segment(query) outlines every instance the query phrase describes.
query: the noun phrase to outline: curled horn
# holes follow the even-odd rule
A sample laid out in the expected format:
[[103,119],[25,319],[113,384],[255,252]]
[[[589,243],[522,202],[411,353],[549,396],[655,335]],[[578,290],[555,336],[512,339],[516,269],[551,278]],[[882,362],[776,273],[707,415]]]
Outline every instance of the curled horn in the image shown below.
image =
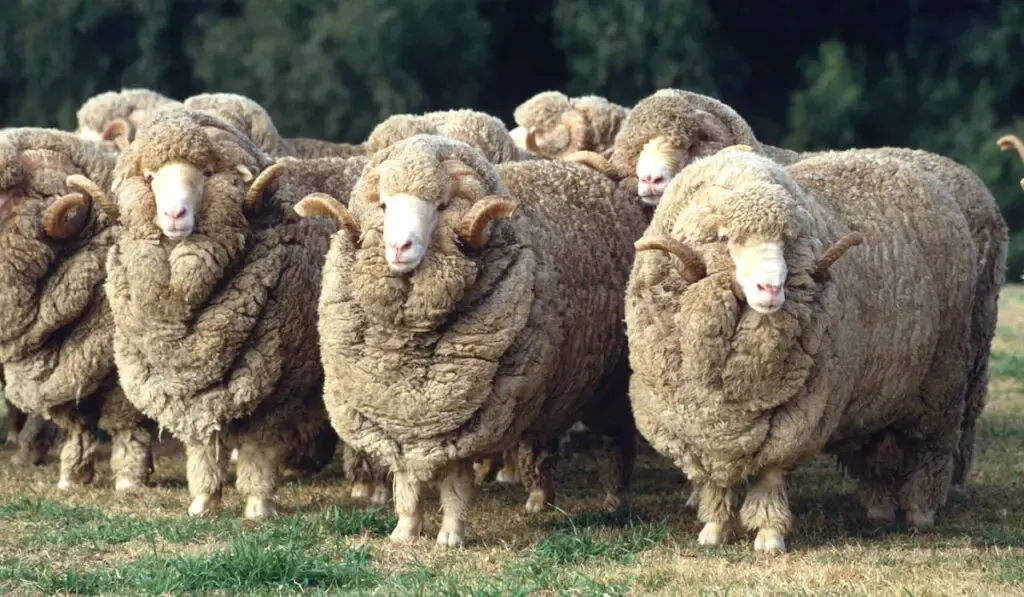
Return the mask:
[[535,136],[535,132],[531,129],[527,129],[525,135],[525,146],[527,151],[543,157],[552,157],[542,150],[536,145]]
[[65,180],[66,184],[77,188],[85,192],[112,223],[118,222],[120,217],[119,209],[116,203],[110,199],[107,195],[97,184],[87,177],[80,174],[71,174]]
[[581,164],[599,172],[617,182],[623,179],[624,177],[615,166],[611,163],[609,159],[596,152],[590,151],[577,151],[565,156],[564,160]]
[[560,120],[562,125],[566,127],[570,138],[569,143],[565,150],[567,152],[572,152],[584,150],[591,145],[590,139],[591,135],[590,126],[588,121],[582,113],[576,110],[570,110],[562,114]]
[[256,178],[250,186],[246,194],[244,205],[244,209],[254,212],[261,210],[263,195],[267,187],[281,176],[285,172],[286,168],[284,164],[280,163],[274,163],[263,170]]
[[1024,144],[1018,136],[1013,134],[1009,134],[1001,137],[997,140],[997,144],[1001,150],[1015,149],[1023,163],[1024,161]]
[[829,275],[829,268],[849,249],[862,243],[863,239],[861,234],[855,232],[846,235],[842,237],[826,250],[822,256],[817,260],[811,273],[812,277],[819,282],[827,280]]
[[85,224],[89,211],[90,203],[86,196],[80,193],[71,193],[62,196],[55,200],[43,213],[42,222],[44,233],[49,237],[55,240],[67,240],[79,232]]
[[488,223],[497,218],[510,218],[514,213],[519,205],[509,198],[495,195],[489,195],[477,201],[463,218],[459,228],[458,235],[463,244],[474,250],[479,250],[483,247],[487,240],[485,232]]
[[107,123],[103,128],[100,134],[101,139],[105,141],[114,141],[120,151],[128,146],[134,137],[135,125],[127,119],[123,118],[117,118]]
[[690,247],[684,243],[669,237],[648,237],[642,238],[635,242],[634,246],[637,251],[652,250],[661,250],[678,258],[682,266],[679,271],[685,281],[689,284],[693,284],[706,277],[706,267],[700,256]]
[[306,196],[294,206],[294,210],[300,217],[321,216],[329,218],[348,234],[353,243],[357,244],[361,234],[359,226],[347,208],[332,196],[325,193],[315,192]]

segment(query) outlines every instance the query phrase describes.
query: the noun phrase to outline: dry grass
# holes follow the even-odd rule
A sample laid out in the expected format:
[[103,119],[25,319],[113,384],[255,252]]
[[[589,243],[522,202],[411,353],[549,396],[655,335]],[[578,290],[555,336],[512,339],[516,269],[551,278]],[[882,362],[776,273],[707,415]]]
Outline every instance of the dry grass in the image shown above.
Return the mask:
[[332,594],[617,595],[1024,595],[1024,502],[1019,498],[1024,464],[1024,286],[1005,289],[1001,301],[1001,323],[993,350],[990,404],[982,419],[974,480],[967,493],[951,499],[933,532],[914,532],[899,524],[878,529],[867,524],[852,492],[827,458],[810,462],[790,478],[791,502],[796,518],[788,555],[773,558],[753,555],[749,536],[722,550],[697,547],[698,526],[692,512],[685,509],[682,476],[657,455],[644,454],[637,472],[635,506],[630,519],[611,519],[600,514],[592,464],[584,457],[564,464],[558,511],[527,517],[521,509],[526,496],[520,488],[491,484],[482,489],[470,522],[470,547],[455,551],[435,547],[430,540],[439,526],[436,498],[428,507],[426,538],[416,545],[391,545],[385,537],[394,521],[392,514],[362,507],[349,499],[337,463],[316,478],[283,486],[279,496],[286,516],[265,524],[241,522],[239,496],[229,489],[224,513],[205,520],[188,519],[182,454],[171,441],[161,446],[155,487],[132,497],[114,494],[106,467],[99,487],[83,493],[57,494],[55,462],[34,469],[16,468],[0,455],[0,592],[6,595],[71,594],[135,595],[328,593]]

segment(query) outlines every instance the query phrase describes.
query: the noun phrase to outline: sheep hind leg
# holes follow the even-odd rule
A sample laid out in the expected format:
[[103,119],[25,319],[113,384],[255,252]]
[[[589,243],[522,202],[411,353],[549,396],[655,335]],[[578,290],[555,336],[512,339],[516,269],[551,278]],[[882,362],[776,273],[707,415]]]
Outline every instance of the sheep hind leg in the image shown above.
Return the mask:
[[148,485],[153,469],[152,436],[149,430],[140,427],[132,429],[120,429],[112,433],[112,450],[110,460],[111,467],[115,477],[115,491],[127,491]]
[[504,452],[502,456],[502,465],[495,476],[495,481],[499,483],[514,484],[522,482],[518,471],[516,453],[514,449],[509,449]]
[[394,472],[394,503],[398,521],[390,536],[391,541],[409,541],[418,537],[422,530],[423,511],[422,504],[422,495],[423,483],[408,473],[402,472]]
[[437,543],[451,547],[462,546],[465,540],[465,525],[473,494],[473,473],[471,463],[464,461],[450,464],[440,484],[440,498],[443,514],[440,531],[437,537]]
[[898,491],[898,501],[905,511],[906,522],[918,529],[928,528],[934,525],[936,511],[945,504],[948,497],[953,474],[954,464],[953,447],[926,443],[917,455],[917,466],[909,475]]
[[631,429],[617,433],[610,437],[603,438],[601,450],[595,454],[600,482],[605,494],[603,506],[606,511],[614,514],[618,514],[628,511],[629,507],[630,488],[636,456],[636,435]]
[[785,536],[791,525],[792,518],[785,486],[785,476],[783,470],[771,469],[761,473],[749,489],[740,512],[740,520],[745,528],[757,531],[754,547],[755,551],[780,554],[786,551]]
[[215,439],[208,443],[190,443],[186,445],[186,473],[190,494],[193,499],[188,510],[190,516],[201,516],[211,512],[220,506],[223,487],[227,474],[229,451],[220,443],[219,439]]
[[73,427],[67,431],[67,435],[61,448],[60,457],[60,474],[57,489],[66,490],[91,484],[95,475],[95,455],[100,443],[99,439],[94,430],[83,427]]
[[717,486],[709,483],[698,484],[700,495],[698,507],[698,519],[705,524],[698,536],[698,544],[710,546],[724,546],[728,541],[734,513],[735,497],[735,489]]
[[549,442],[531,441],[520,441],[517,446],[517,464],[522,483],[529,493],[525,507],[526,513],[537,513],[542,512],[546,504],[553,504],[555,496],[553,481],[553,470],[557,446],[557,439]]
[[245,438],[240,444],[236,484],[239,493],[246,496],[244,517],[248,519],[261,519],[277,516],[277,509],[273,499],[280,479],[280,475],[287,453],[283,443],[255,442]]

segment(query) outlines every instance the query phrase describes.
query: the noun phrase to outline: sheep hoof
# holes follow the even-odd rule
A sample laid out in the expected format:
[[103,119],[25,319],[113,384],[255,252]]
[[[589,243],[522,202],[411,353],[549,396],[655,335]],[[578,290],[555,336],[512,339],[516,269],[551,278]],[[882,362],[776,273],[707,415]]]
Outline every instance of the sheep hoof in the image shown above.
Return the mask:
[[355,482],[351,489],[350,496],[354,499],[368,499],[372,496],[373,488],[370,483],[362,482]]
[[786,550],[784,537],[782,533],[778,531],[769,529],[761,529],[756,536],[754,544],[754,550],[758,552],[763,552],[775,555],[784,554]]
[[247,519],[263,519],[273,517],[277,515],[277,511],[271,499],[251,496],[247,498],[244,516]]
[[373,505],[382,506],[386,505],[391,499],[391,491],[387,484],[381,484],[377,485],[370,500]]
[[728,534],[724,523],[709,522],[705,524],[698,537],[698,544],[708,546],[720,546],[726,543]]
[[508,472],[506,468],[502,468],[496,475],[495,480],[500,483],[517,484],[521,482],[520,476],[516,473],[512,473]]
[[398,523],[390,535],[391,541],[412,541],[420,536],[422,523],[420,519],[411,517],[399,517]]
[[115,491],[131,491],[142,487],[143,484],[134,479],[119,477],[115,479]]
[[935,517],[935,511],[924,511],[912,509],[908,509],[906,513],[906,522],[918,529],[934,527]]
[[442,525],[442,528],[438,535],[436,540],[438,544],[450,547],[460,547],[464,545],[464,523],[459,522],[449,525]]
[[541,490],[532,490],[528,497],[525,507],[526,512],[532,514],[541,512],[544,510],[546,499],[545,493]]
[[877,524],[884,524],[892,522],[895,518],[895,509],[891,503],[886,503],[879,505],[873,505],[867,508],[867,517],[870,522]]
[[218,503],[218,499],[208,494],[203,494],[194,498],[189,507],[188,512],[190,516],[202,516],[214,510]]
[[66,479],[60,479],[57,485],[58,490],[67,491],[84,488],[85,484],[80,482],[76,482]]
[[233,448],[230,454],[230,462],[235,463],[237,463],[239,456],[239,451],[237,448]]

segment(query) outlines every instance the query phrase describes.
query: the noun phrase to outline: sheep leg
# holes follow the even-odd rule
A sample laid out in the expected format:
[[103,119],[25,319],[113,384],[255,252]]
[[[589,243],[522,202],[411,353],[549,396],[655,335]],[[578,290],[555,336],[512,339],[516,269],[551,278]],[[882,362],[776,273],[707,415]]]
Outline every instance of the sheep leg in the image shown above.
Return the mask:
[[522,482],[518,471],[516,453],[514,449],[508,449],[502,455],[502,466],[498,471],[495,477],[496,482],[501,483],[514,484]]
[[130,490],[147,485],[153,469],[153,461],[151,445],[152,439],[150,432],[146,429],[140,427],[133,429],[120,429],[112,433],[112,451],[110,459],[110,464],[115,476],[115,490],[121,491]]
[[200,516],[212,511],[220,505],[223,487],[227,473],[229,452],[216,437],[209,444],[191,443],[186,445],[187,468],[186,472],[190,494],[193,500],[188,509],[189,514],[193,516]]
[[465,524],[471,504],[473,495],[473,471],[470,461],[461,461],[450,464],[440,484],[440,498],[443,514],[440,532],[437,537],[437,543],[453,547],[463,545],[465,540]]
[[913,470],[898,491],[898,501],[905,511],[906,522],[917,528],[925,528],[933,526],[936,512],[945,502],[948,496],[954,468],[954,454],[953,440],[928,442],[922,446],[917,459],[918,466]]
[[538,513],[544,509],[545,504],[554,503],[555,496],[552,477],[553,468],[557,446],[557,439],[548,442],[532,441],[520,441],[517,446],[518,469],[524,486],[529,493],[525,508],[527,513]]
[[5,443],[6,447],[14,448],[19,445],[19,435],[24,427],[28,418],[27,414],[16,407],[10,401],[5,399],[6,427],[6,434]]
[[718,546],[725,545],[728,541],[730,528],[734,513],[735,491],[731,488],[717,486],[709,483],[700,484],[700,499],[698,507],[698,519],[705,524],[698,537],[698,545]]
[[631,429],[624,429],[608,437],[602,438],[602,449],[600,454],[595,454],[599,476],[600,483],[605,493],[603,506],[606,511],[613,513],[620,513],[628,510],[630,487],[636,456],[636,435]]
[[244,516],[248,519],[261,519],[276,516],[277,510],[272,498],[280,480],[279,474],[286,458],[285,444],[279,443],[259,442],[246,438],[239,445],[236,486],[240,493],[246,496]]
[[422,495],[423,483],[408,473],[402,472],[394,472],[394,503],[398,521],[390,536],[391,541],[408,541],[416,538],[421,534],[423,517],[422,504]]
[[60,428],[54,423],[37,414],[27,416],[26,420],[16,437],[18,451],[12,456],[12,463],[20,465],[36,466],[42,463],[53,444],[57,442],[60,436]]
[[791,512],[788,505],[788,497],[786,492],[784,471],[777,469],[771,469],[761,473],[748,491],[739,514],[741,523],[749,530],[757,530],[754,546],[755,551],[774,553],[786,553],[785,536],[791,525]]
[[95,474],[95,454],[100,443],[97,434],[91,429],[84,427],[72,427],[68,431],[60,453],[60,475],[57,489],[66,490],[91,484]]
[[347,444],[343,444],[343,463],[345,475],[352,481],[350,496],[354,499],[368,499],[373,505],[384,505],[390,500],[391,492],[387,479],[388,473],[387,467],[381,464],[369,454],[355,449]]

